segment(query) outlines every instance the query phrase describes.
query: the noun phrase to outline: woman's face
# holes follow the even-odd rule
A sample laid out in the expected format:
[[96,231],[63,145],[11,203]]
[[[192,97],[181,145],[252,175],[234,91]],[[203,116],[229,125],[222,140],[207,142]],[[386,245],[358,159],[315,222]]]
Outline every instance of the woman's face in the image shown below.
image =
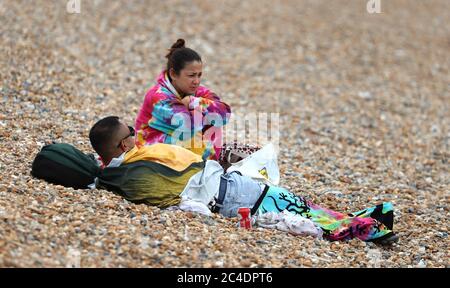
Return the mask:
[[193,61],[186,64],[184,68],[183,68],[177,76],[172,68],[170,71],[170,76],[172,80],[172,84],[175,88],[182,96],[195,94],[197,89],[200,84],[200,80],[202,75],[202,63],[198,61]]

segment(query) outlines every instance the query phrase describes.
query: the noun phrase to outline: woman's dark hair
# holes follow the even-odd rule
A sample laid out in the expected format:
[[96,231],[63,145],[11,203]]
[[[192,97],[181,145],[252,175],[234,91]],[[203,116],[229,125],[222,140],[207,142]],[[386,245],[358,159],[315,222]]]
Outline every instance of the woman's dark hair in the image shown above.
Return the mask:
[[177,76],[180,72],[185,66],[186,64],[191,62],[194,61],[202,62],[200,55],[192,49],[185,47],[185,39],[178,39],[171,47],[168,54],[165,56],[168,60],[167,65],[167,71],[168,73],[172,68]]

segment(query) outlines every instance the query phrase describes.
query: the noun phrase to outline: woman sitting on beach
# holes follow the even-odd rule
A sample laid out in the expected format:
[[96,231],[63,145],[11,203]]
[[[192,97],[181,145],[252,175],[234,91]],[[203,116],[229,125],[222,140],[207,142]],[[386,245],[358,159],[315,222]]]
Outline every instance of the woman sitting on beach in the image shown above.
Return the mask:
[[220,128],[228,122],[231,111],[229,105],[221,101],[217,95],[206,87],[200,85],[202,74],[202,60],[197,52],[186,47],[184,39],[178,39],[171,47],[167,56],[168,61],[166,69],[162,71],[157,79],[157,83],[147,93],[135,123],[135,128],[137,132],[136,142],[138,146],[160,143],[180,145],[200,155],[204,159],[211,159],[218,160],[222,146]]
[[233,162],[237,161],[259,149],[256,145],[244,145],[236,143],[223,143],[221,127],[228,123],[231,112],[230,106],[221,101],[217,95],[205,86],[200,85],[203,66],[201,58],[197,52],[186,47],[184,39],[178,39],[169,50],[166,69],[162,71],[157,79],[157,83],[148,91],[135,122],[136,138],[136,144],[140,146],[158,143],[175,144],[186,148],[199,155],[204,159],[218,160],[225,169]]

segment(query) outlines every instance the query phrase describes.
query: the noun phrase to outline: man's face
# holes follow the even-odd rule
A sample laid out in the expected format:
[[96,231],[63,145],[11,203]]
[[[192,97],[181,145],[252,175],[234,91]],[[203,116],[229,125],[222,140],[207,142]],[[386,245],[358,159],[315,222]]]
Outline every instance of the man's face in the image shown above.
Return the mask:
[[120,127],[118,133],[117,132],[118,138],[118,142],[117,140],[118,146],[116,147],[121,148],[123,152],[131,151],[130,150],[135,147],[134,130],[131,126],[127,126],[124,122],[120,121]]

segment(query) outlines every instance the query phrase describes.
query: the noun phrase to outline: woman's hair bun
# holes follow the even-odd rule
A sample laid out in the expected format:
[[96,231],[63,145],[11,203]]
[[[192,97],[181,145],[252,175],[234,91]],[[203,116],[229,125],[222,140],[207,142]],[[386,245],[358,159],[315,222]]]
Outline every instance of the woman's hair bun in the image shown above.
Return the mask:
[[185,46],[185,40],[183,39],[179,39],[170,47],[174,49],[180,48],[184,48]]
[[186,64],[195,61],[202,62],[200,55],[193,50],[185,46],[185,39],[178,39],[172,46],[169,50],[169,52],[166,56],[167,60],[168,58],[166,71],[169,72],[173,69],[177,76],[180,72],[184,68]]
[[166,56],[166,58],[169,58],[173,52],[177,49],[181,48],[185,48],[185,40],[183,39],[178,39],[171,47],[169,50],[168,48],[169,52]]

